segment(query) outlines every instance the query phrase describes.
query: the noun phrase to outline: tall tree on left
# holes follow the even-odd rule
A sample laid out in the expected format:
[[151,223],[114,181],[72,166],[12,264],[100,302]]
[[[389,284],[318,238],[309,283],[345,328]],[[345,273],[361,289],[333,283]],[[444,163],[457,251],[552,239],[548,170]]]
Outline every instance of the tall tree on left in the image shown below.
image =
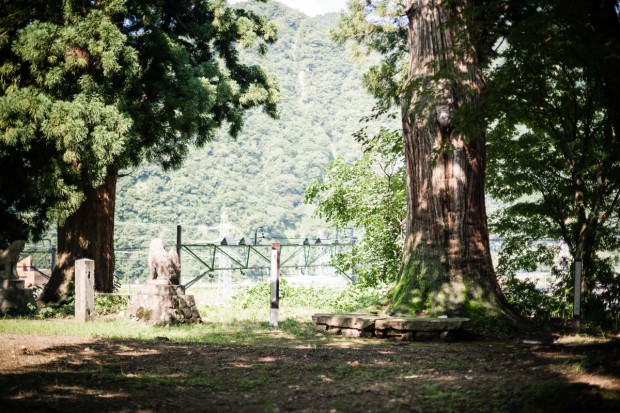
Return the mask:
[[204,145],[223,124],[229,125],[229,134],[236,137],[243,125],[243,112],[259,105],[271,116],[276,116],[277,86],[260,67],[245,65],[240,61],[237,47],[257,45],[259,54],[275,39],[275,28],[259,16],[247,11],[228,8],[224,0],[121,0],[99,1],[57,0],[28,0],[21,2],[2,2],[0,17],[0,120],[0,205],[5,207],[0,238],[39,236],[46,222],[58,222],[58,260],[50,280],[39,298],[42,303],[62,303],[72,277],[74,260],[85,256],[94,259],[97,291],[112,291],[114,252],[113,243],[115,190],[119,170],[146,160],[171,168],[182,163],[190,145]]

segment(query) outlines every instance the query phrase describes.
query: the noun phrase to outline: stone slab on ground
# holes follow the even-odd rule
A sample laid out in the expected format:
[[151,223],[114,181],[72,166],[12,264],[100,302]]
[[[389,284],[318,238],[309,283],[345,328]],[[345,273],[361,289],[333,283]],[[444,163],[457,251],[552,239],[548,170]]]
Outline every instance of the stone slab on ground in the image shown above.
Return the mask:
[[437,339],[447,341],[452,341],[457,337],[457,333],[470,321],[466,318],[407,318],[383,316],[371,314],[314,314],[312,318],[318,331],[322,331],[333,334],[339,334],[350,337],[367,337],[374,336],[380,338],[391,338],[406,341],[418,340],[425,341]]
[[378,319],[375,324],[375,330],[382,330],[421,331],[426,332],[443,331],[460,330],[470,320],[466,318],[394,318],[391,317],[387,318]]
[[313,314],[312,318],[316,325],[325,325],[331,327],[335,327],[362,330],[374,330],[376,320],[381,319],[381,316],[369,314]]

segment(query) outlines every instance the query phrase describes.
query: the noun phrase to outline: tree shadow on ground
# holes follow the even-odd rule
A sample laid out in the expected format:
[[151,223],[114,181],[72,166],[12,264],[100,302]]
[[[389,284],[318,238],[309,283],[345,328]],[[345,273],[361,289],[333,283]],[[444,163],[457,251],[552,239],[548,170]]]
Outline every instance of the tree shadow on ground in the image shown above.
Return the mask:
[[0,403],[3,412],[30,411],[227,411],[244,412],[281,411],[422,411],[445,412],[453,411],[500,412],[614,412],[620,410],[620,386],[618,347],[590,348],[525,347],[511,342],[403,343],[331,338],[320,344],[284,340],[279,345],[255,343],[234,345],[175,342],[163,337],[155,340],[98,339],[77,344],[43,347],[19,356],[43,358],[41,362],[31,363],[0,374]]

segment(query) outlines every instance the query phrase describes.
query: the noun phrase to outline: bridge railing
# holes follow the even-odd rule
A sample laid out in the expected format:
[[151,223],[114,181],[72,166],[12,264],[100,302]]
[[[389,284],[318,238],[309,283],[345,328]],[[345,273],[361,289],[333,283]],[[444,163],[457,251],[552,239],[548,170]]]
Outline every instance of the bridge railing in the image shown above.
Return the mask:
[[[270,245],[226,245],[206,243],[204,244],[180,244],[180,248],[177,248],[184,260],[189,256],[201,264],[203,271],[185,284],[187,289],[214,271],[237,270],[263,270],[268,271],[270,267],[270,260],[269,255]],[[332,256],[351,248],[352,244],[329,244],[316,243],[312,244],[281,244],[281,250],[280,269],[307,269],[321,267],[335,267],[331,260]],[[354,282],[354,274],[349,274],[339,271],[350,282]]]

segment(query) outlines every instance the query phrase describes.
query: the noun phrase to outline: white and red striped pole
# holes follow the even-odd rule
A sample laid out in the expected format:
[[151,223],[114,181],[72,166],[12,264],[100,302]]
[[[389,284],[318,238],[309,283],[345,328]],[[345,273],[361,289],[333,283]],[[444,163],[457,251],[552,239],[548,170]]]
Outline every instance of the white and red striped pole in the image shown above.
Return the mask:
[[271,243],[271,252],[270,283],[270,327],[278,327],[279,299],[280,266],[280,250],[281,248],[280,243]]

